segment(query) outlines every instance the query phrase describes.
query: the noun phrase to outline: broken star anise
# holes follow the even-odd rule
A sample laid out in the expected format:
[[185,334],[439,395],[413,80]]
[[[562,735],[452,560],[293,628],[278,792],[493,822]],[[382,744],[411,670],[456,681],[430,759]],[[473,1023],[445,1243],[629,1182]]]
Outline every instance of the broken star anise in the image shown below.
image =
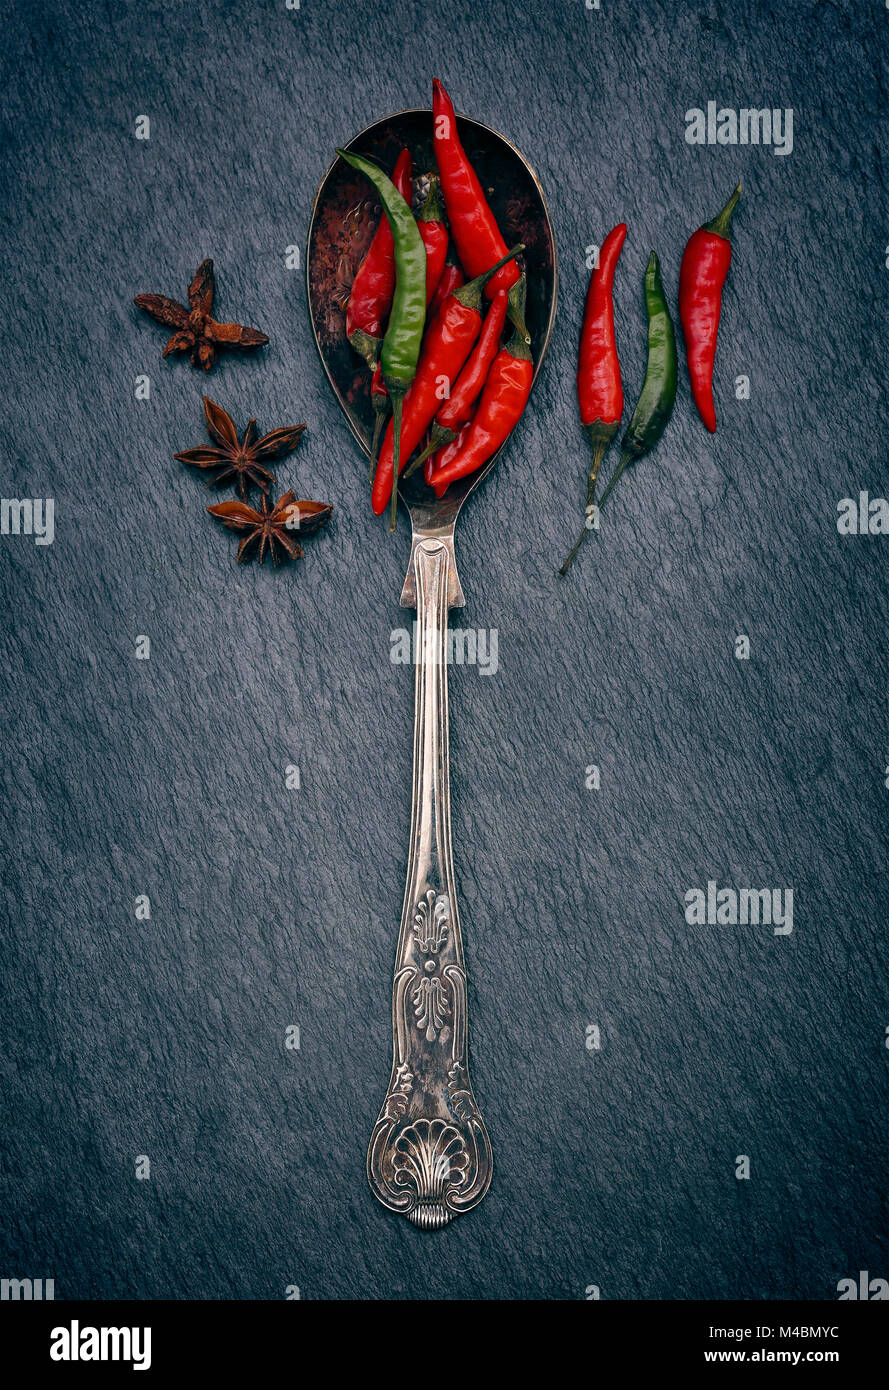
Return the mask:
[[267,548],[276,566],[279,562],[279,548],[285,558],[298,559],[304,553],[296,538],[297,534],[304,536],[316,531],[330,520],[334,509],[330,505],[308,500],[297,500],[292,490],[288,490],[272,505],[265,493],[261,498],[261,511],[242,501],[232,500],[209,507],[207,511],[230,529],[244,534],[237,552],[237,561],[242,562],[253,557],[254,552],[260,564],[264,563]]
[[203,396],[205,419],[208,433],[216,448],[205,446],[175,454],[173,458],[190,466],[208,470],[215,474],[207,485],[222,485],[236,478],[239,493],[243,499],[250,483],[265,491],[276,481],[274,475],[264,466],[267,461],[282,458],[296,448],[306,428],[305,424],[280,428],[260,437],[255,419],[250,419],[240,443],[234,422],[225,410],[207,397]]
[[192,363],[209,371],[220,348],[251,349],[268,343],[269,337],[255,329],[234,323],[219,323],[211,317],[216,285],[212,259],[205,259],[198,268],[188,290],[188,309],[176,301],[160,295],[145,294],[135,297],[134,303],[162,325],[175,330],[164,348],[162,357],[174,352],[190,352]]

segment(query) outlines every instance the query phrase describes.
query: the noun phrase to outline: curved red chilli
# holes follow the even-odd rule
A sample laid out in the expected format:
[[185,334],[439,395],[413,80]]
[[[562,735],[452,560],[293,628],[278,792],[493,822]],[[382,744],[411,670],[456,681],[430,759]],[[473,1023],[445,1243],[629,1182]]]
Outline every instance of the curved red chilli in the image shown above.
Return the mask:
[[731,244],[723,238],[699,228],[689,240],[682,258],[679,285],[679,308],[685,341],[692,394],[702,420],[710,432],[716,432],[716,421],[712,382],[718,330],[721,313],[721,297],[731,258]]
[[731,218],[742,191],[739,184],[717,217],[694,232],[687,243],[681,263],[679,283],[679,311],[685,339],[690,380],[694,401],[706,427],[712,434],[717,430],[712,381],[722,300],[722,292],[731,262],[732,252],[729,234]]
[[461,288],[465,281],[465,277],[461,268],[455,262],[446,262],[437,287],[428,308],[427,323],[431,324],[434,317],[439,311],[446,298],[455,290]]
[[529,359],[515,357],[504,347],[494,361],[477,410],[462,449],[447,465],[433,473],[431,483],[440,498],[450,483],[475,471],[486,463],[506,440],[523,412],[529,396],[533,379],[534,365]]
[[623,390],[614,329],[613,284],[616,267],[627,232],[626,224],[620,223],[608,234],[601,247],[597,264],[592,271],[585,303],[577,376],[577,390],[582,424],[586,426],[598,421],[608,424],[619,423],[623,412]]
[[427,305],[429,305],[437,289],[444,268],[448,243],[448,231],[443,223],[420,220],[417,226],[427,254]]
[[505,321],[508,297],[502,290],[494,299],[488,311],[478,340],[449,397],[442,406],[436,417],[436,423],[446,429],[457,430],[470,418],[473,406],[484,386],[494,359],[497,353]]
[[[461,262],[470,278],[480,275],[505,256],[508,249],[486,199],[479,180],[459,138],[456,115],[452,102],[442,83],[436,78],[433,82],[433,123],[434,145],[448,217]],[[511,261],[492,277],[485,291],[490,300],[500,290],[508,290],[519,280],[520,271]]]

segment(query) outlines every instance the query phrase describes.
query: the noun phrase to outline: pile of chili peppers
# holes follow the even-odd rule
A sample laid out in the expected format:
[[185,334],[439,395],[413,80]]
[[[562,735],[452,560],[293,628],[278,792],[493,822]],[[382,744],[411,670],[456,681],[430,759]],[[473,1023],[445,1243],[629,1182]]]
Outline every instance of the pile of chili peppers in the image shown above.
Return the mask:
[[[412,211],[412,165],[410,151],[402,150],[390,178],[374,161],[339,149],[338,154],[372,183],[382,204],[382,219],[354,280],[347,309],[346,330],[349,343],[365,360],[371,375],[370,392],[375,414],[371,464],[373,511],[379,515],[389,509],[390,531],[395,529],[399,476],[423,466],[425,479],[440,498],[450,484],[478,470],[494,455],[514,428],[528,401],[533,377],[530,337],[524,321],[526,281],[516,259],[525,247],[508,249],[460,138],[453,104],[442,83],[433,81],[434,145],[438,169],[429,179],[429,191],[417,221]],[[514,328],[506,345],[500,344],[508,318]]]
[[[619,430],[623,409],[623,391],[614,330],[613,286],[615,271],[627,230],[621,223],[606,236],[591,276],[583,320],[577,379],[581,423],[590,440],[593,455],[588,477],[585,526],[559,573],[564,577],[595,520],[595,491],[604,454]],[[681,263],[679,287],[679,310],[684,336],[693,399],[707,429],[715,433],[716,423],[712,381],[722,293],[731,258],[729,223],[742,191],[740,183],[717,217],[694,232],[686,246]],[[646,269],[644,286],[648,323],[648,357],[642,390],[622,442],[619,462],[598,506],[603,506],[626,467],[650,451],[660,439],[672,412],[677,390],[677,354],[674,328],[662,285],[658,257],[652,252]]]

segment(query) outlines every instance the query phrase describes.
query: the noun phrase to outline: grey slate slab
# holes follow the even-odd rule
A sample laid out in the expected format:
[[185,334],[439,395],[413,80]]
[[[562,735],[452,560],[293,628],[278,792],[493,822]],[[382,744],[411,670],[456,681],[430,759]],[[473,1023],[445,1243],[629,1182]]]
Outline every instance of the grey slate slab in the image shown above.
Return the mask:
[[[595,1284],[604,1298],[834,1298],[839,1278],[886,1271],[886,537],[839,537],[835,506],[843,496],[886,495],[886,326],[885,13],[878,5],[532,3],[255,3],[13,4],[4,33],[2,496],[55,498],[55,544],[3,536],[3,1002],[0,1275],[55,1278],[57,1298],[282,1298],[289,1284],[311,1299],[579,1299]],[[459,526],[464,626],[498,629],[500,670],[451,672],[453,823],[467,952],[474,1085],[495,1146],[495,1183],[481,1207],[432,1239],[378,1207],[364,1179],[365,1146],[388,1078],[390,981],[409,825],[412,675],[388,660],[409,537],[388,538],[368,509],[365,469],[314,355],[301,273],[285,270],[285,247],[304,244],[314,191],[335,147],[385,112],[429,103],[432,74],[446,81],[459,108],[505,132],[534,164],[552,203],[561,261],[560,315],[549,360],[519,432]],[[572,384],[589,246],[621,218],[630,224],[615,295],[628,406],[644,371],[643,267],[655,245],[673,303],[685,238],[720,205],[743,176],[716,371],[719,432],[711,439],[695,416],[685,376],[663,445],[627,478],[567,584],[554,576],[581,518],[586,461]],[[170,455],[202,442],[202,389],[244,422],[309,424],[280,481],[337,505],[336,519],[294,570],[235,568],[235,542],[203,516],[209,495]],[[203,375],[161,353],[164,333],[131,306],[138,291],[182,295],[199,260],[216,258],[220,312],[268,331],[270,346]],[[795,930],[686,925],[683,894],[707,884],[794,888]],[[794,108],[794,152],[686,144],[685,110],[718,105]],[[733,656],[738,633],[751,637],[750,661]],[[135,660],[136,636],[151,637],[151,660]],[[150,402],[133,398],[141,373],[151,376]],[[151,920],[135,920],[139,894],[151,897]],[[133,138],[141,114],[151,117],[151,140]],[[750,376],[750,400],[734,399],[738,375]]]

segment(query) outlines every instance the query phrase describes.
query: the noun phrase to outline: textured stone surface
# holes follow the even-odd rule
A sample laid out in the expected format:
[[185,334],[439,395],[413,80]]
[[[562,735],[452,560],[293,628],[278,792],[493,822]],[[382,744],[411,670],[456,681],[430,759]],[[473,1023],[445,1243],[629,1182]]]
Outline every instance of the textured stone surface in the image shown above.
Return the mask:
[[[595,1283],[605,1298],[833,1298],[839,1277],[888,1272],[885,1245],[886,539],[838,537],[835,503],[862,488],[885,495],[885,173],[875,145],[887,17],[879,6],[567,3],[262,3],[18,4],[5,25],[2,418],[3,495],[56,498],[55,545],[3,536],[3,1047],[1,1274],[55,1277],[57,1297],[280,1298],[291,1283],[307,1298],[579,1298]],[[495,1184],[479,1209],[431,1239],[377,1206],[364,1179],[365,1146],[388,1078],[390,981],[409,822],[412,677],[388,659],[408,547],[406,528],[391,542],[369,511],[365,470],[313,352],[302,275],[284,270],[284,247],[304,243],[315,189],[336,145],[385,112],[427,102],[433,72],[447,82],[459,108],[503,130],[535,165],[551,200],[561,258],[560,314],[550,358],[521,429],[459,528],[466,626],[498,628],[500,671],[454,670],[451,681],[454,830],[470,978],[472,1077],[495,1146]],[[554,577],[580,518],[586,458],[572,383],[588,246],[622,217],[630,226],[616,294],[628,406],[644,365],[643,265],[655,245],[672,299],[685,239],[743,176],[717,368],[718,436],[709,438],[694,414],[685,377],[664,444],[627,478],[567,584]],[[202,441],[202,387],[244,423],[310,425],[279,480],[339,508],[295,570],[235,569],[235,542],[203,516],[208,494],[170,455]],[[180,359],[159,360],[164,334],[131,306],[140,290],[180,295],[203,255],[217,260],[220,311],[269,332],[270,347],[221,362],[208,381]],[[794,152],[686,145],[683,112],[707,103],[795,108]],[[682,895],[707,883],[795,889],[795,931],[685,925]],[[134,377],[148,372],[151,402],[133,399]],[[137,115],[151,116],[151,141],[132,138]],[[136,635],[151,636],[151,661],[134,660]],[[733,399],[737,374],[751,376],[751,400]],[[735,1180],[736,1155],[751,1156],[752,1180]],[[136,1156],[151,1157],[151,1181],[135,1181]],[[590,763],[602,767],[601,791],[583,787]],[[751,660],[733,658],[740,632],[751,636]],[[141,893],[152,898],[150,923],[133,917]],[[299,792],[284,787],[289,762],[303,770]],[[282,1044],[289,1023],[302,1029],[298,1053]],[[601,1028],[601,1051],[585,1049],[588,1024]]]

